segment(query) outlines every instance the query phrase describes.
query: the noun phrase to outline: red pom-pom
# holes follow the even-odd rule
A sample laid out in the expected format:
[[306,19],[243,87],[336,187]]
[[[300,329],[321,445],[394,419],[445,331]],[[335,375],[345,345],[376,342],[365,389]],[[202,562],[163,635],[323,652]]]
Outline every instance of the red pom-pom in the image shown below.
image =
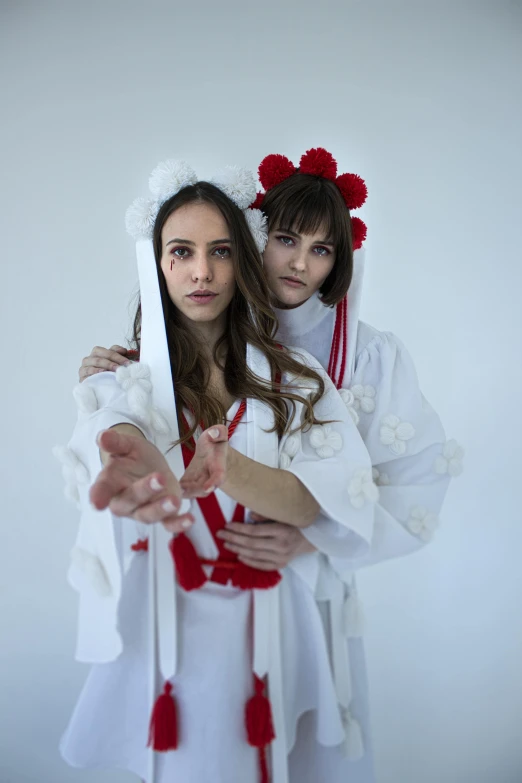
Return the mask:
[[355,174],[348,173],[340,175],[336,180],[336,183],[342,195],[347,207],[351,210],[359,208],[365,203],[367,196],[367,188],[363,179]]
[[250,204],[249,208],[252,209],[261,209],[261,206],[263,201],[266,194],[262,192],[257,192],[255,200]]
[[177,749],[178,745],[178,729],[177,706],[172,695],[172,684],[167,680],[164,685],[163,693],[158,697],[153,708],[150,720],[149,731],[148,746],[159,752],[164,752]]
[[366,225],[360,218],[356,217],[351,217],[351,222],[352,242],[353,250],[360,249],[367,236],[367,229]]
[[309,174],[335,180],[337,173],[337,164],[331,153],[323,148],[315,148],[308,150],[301,158],[299,168],[300,173]]
[[259,165],[258,173],[261,184],[267,190],[279,184],[296,172],[295,168],[291,161],[285,156],[277,154],[272,154],[265,157]]

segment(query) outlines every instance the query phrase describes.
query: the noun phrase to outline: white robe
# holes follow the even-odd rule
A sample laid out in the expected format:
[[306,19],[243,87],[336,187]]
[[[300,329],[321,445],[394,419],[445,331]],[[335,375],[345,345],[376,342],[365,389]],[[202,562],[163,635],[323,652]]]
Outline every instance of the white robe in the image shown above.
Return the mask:
[[[253,691],[253,660],[266,655],[269,687],[277,737],[270,749],[273,783],[366,782],[372,780],[371,754],[353,763],[343,753],[345,733],[329,657],[330,652],[316,598],[321,554],[303,556],[283,571],[282,583],[271,591],[242,591],[210,582],[190,594],[177,588],[178,664],[173,682],[180,715],[180,747],[175,751],[156,755],[154,783],[258,783],[257,752],[246,743],[243,707]],[[82,411],[70,444],[69,462],[79,461],[76,471],[83,513],[69,579],[80,595],[77,659],[94,663],[61,744],[62,755],[71,765],[83,767],[113,767],[131,770],[149,783],[149,753],[146,746],[151,703],[147,684],[149,652],[147,566],[148,553],[131,554],[130,544],[148,532],[147,527],[90,509],[86,491],[101,467],[95,437],[100,430],[122,421],[137,425],[151,441],[155,437],[151,422],[137,416],[113,373],[95,375],[81,385]],[[281,439],[266,432],[272,418],[262,404],[248,399],[246,415],[231,438],[231,445],[241,452],[275,467],[278,463],[295,474],[317,499],[322,511],[308,533],[326,550],[344,556],[355,552],[361,559],[370,554],[375,514],[371,497],[349,491],[351,477],[364,473],[368,487],[372,482],[369,456],[350,415],[326,375],[326,394],[315,407],[316,417],[333,423]],[[218,553],[196,502],[192,504],[196,522],[189,534],[201,556],[214,559]],[[218,490],[217,497],[228,520],[235,502]],[[252,651],[252,600],[256,601],[256,624],[262,623]],[[262,359],[253,352],[253,370],[268,375]],[[271,620],[262,626],[264,604],[272,611]],[[301,359],[316,367],[315,359],[300,351]]]
[[[321,609],[333,663],[335,681],[340,705],[350,708],[351,716],[357,718],[362,728],[364,755],[352,764],[345,781],[373,783],[366,677],[362,639],[363,618],[354,575],[359,568],[416,551],[430,540],[438,524],[438,517],[451,475],[458,475],[461,469],[462,449],[453,441],[447,441],[439,418],[421,393],[413,362],[401,342],[392,333],[382,333],[358,320],[362,259],[360,252],[349,297],[347,341],[348,360],[341,393],[366,445],[372,463],[374,479],[379,488],[379,498],[374,507],[374,524],[371,545],[365,552],[330,547],[332,539],[323,541],[314,527],[301,531],[322,552],[315,594]],[[324,368],[328,367],[335,320],[335,308],[326,308],[316,295],[294,310],[276,310],[280,325],[278,335],[280,342],[308,350]],[[318,775],[325,767],[318,768],[316,779],[337,779]],[[299,557],[291,566],[299,567]],[[320,762],[321,750],[315,757]]]

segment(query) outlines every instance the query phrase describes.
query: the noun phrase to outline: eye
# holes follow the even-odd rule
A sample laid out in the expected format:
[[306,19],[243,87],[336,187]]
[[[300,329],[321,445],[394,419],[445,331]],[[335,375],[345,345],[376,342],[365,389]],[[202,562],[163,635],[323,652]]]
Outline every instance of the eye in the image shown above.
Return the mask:
[[186,247],[175,247],[171,252],[176,258],[181,259],[186,259],[190,254],[190,250]]
[[314,248],[314,252],[318,255],[323,256],[327,256],[331,254],[331,251],[327,248],[323,246],[318,246]]
[[224,247],[219,247],[215,248],[214,253],[214,255],[216,255],[220,258],[224,259],[232,257],[231,256],[231,250],[229,247],[223,246]]
[[294,241],[291,237],[282,235],[283,236],[277,236],[278,241],[280,241],[284,246],[289,247],[293,245]]

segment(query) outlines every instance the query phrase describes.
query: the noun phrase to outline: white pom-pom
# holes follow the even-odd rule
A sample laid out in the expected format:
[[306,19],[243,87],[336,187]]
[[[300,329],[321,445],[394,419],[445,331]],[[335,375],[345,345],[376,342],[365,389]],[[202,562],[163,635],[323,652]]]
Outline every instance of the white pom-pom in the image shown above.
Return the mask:
[[79,411],[83,413],[90,414],[94,412],[98,409],[98,401],[94,389],[85,383],[81,383],[74,387],[73,392],[73,396],[76,402]]
[[259,252],[262,254],[265,250],[268,238],[268,229],[267,218],[261,210],[257,209],[252,209],[246,208],[244,212],[245,217],[251,233],[252,233],[255,243]]
[[316,425],[311,428],[310,433],[310,443],[320,458],[328,458],[333,457],[336,452],[342,450],[342,438],[340,434],[334,430],[328,423],[324,425]]
[[71,560],[78,569],[83,572],[94,590],[101,597],[107,597],[111,595],[112,591],[108,577],[102,562],[97,556],[86,550],[76,546],[71,552]]
[[339,394],[345,405],[355,425],[359,425],[360,418],[355,407],[355,398],[351,390],[345,389],[339,389]]
[[67,482],[64,487],[64,495],[67,500],[71,502],[79,508],[80,498],[79,491],[76,483],[72,482]]
[[240,209],[244,210],[256,199],[256,180],[254,174],[248,169],[235,166],[228,166],[216,174],[210,181],[213,184],[225,193]]
[[150,381],[150,370],[148,366],[139,362],[135,362],[125,366],[119,366],[115,373],[117,381],[123,389],[128,391],[131,387],[138,383],[143,388],[150,392],[152,389],[152,384]]
[[194,171],[185,161],[169,159],[159,164],[158,164],[151,174],[149,180],[149,188],[154,198],[161,202],[165,201],[177,193],[183,188],[194,184],[198,181],[198,177]]
[[364,616],[362,604],[354,590],[350,590],[349,594],[345,600],[343,608],[343,615],[344,635],[349,638],[358,638],[363,635],[364,627]]
[[129,407],[133,413],[149,422],[151,417],[151,400],[150,391],[140,383],[137,383],[127,390],[127,400]]
[[376,503],[379,498],[379,491],[373,480],[373,473],[371,469],[367,468],[362,468],[356,470],[348,484],[348,492],[351,504],[357,509],[361,509],[368,500],[371,503]]
[[167,421],[157,408],[152,408],[150,412],[151,423],[153,428],[157,433],[165,435],[169,433],[170,429]]
[[285,470],[289,468],[291,464],[291,457],[287,454],[283,452],[280,454],[279,461],[279,468],[281,469],[285,469]]
[[355,761],[361,758],[364,754],[364,745],[360,725],[356,719],[352,716],[348,708],[342,708],[342,719],[345,732],[345,739],[343,743],[343,753],[350,761]]
[[157,202],[139,197],[129,206],[125,214],[126,231],[136,240],[151,238],[159,206]]
[[284,447],[284,452],[291,458],[295,457],[299,450],[300,444],[300,440],[298,436],[294,434],[287,436]]

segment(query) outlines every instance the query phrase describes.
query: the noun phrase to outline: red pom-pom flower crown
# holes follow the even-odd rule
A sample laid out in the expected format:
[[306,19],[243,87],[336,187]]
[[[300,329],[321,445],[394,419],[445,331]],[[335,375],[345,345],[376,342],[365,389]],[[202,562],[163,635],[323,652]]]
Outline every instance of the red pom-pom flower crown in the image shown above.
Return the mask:
[[[331,153],[322,147],[310,149],[302,155],[298,169],[285,155],[272,154],[265,157],[259,166],[258,172],[260,181],[266,192],[296,173],[302,173],[326,178],[334,182],[339,189],[347,208],[351,211],[359,208],[365,203],[367,196],[367,188],[363,179],[355,174],[347,173],[337,176],[337,164]],[[364,222],[358,217],[351,217],[353,250],[357,250],[361,247],[367,236],[367,228]],[[260,209],[265,193],[259,192],[250,208]]]

